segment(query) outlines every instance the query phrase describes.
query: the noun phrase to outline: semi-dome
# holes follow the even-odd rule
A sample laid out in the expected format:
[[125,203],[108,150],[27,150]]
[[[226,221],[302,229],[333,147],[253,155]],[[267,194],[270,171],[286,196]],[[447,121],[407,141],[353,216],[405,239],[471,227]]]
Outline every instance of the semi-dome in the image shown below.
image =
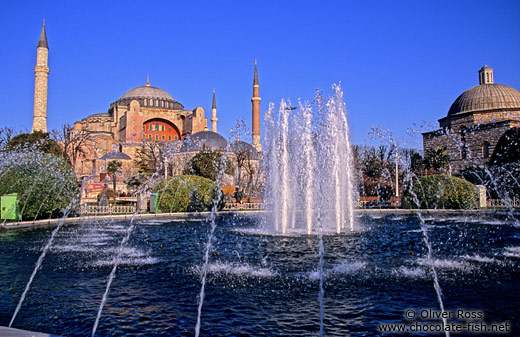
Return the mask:
[[220,151],[226,151],[228,143],[224,137],[219,134],[215,132],[209,131],[202,131],[196,133],[192,135],[187,139],[186,139],[181,147],[181,152],[189,152],[200,151],[204,149]]
[[461,94],[454,102],[449,109],[448,116],[452,116],[456,114],[471,112],[502,109],[520,109],[520,92],[512,87],[500,84],[494,84],[493,73],[493,69],[485,66],[479,70],[479,77],[480,85],[474,87]]

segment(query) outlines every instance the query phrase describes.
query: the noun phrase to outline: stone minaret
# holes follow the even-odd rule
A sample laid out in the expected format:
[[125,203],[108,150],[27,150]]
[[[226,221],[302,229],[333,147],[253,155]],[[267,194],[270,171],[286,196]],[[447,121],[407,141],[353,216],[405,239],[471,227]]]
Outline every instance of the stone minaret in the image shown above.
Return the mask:
[[253,97],[251,98],[252,104],[252,135],[253,145],[257,150],[257,151],[261,152],[260,135],[260,103],[261,99],[259,96],[259,86],[257,68],[257,63],[255,59],[254,81],[253,84]]
[[212,111],[212,115],[211,120],[212,126],[211,131],[217,133],[217,120],[218,122],[217,113],[215,95],[215,91],[213,88],[213,94]]
[[48,80],[49,69],[48,64],[48,46],[45,27],[45,20],[43,26],[37,48],[37,61],[34,69],[35,73],[34,107],[32,132],[37,131],[47,132],[47,102]]
[[479,83],[480,85],[485,84],[494,84],[493,73],[493,69],[485,65],[479,71]]

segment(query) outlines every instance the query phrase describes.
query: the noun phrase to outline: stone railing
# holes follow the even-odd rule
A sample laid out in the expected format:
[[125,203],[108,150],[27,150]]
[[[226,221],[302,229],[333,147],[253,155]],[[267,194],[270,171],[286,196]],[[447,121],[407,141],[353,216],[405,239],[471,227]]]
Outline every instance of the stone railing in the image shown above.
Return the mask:
[[136,205],[113,205],[103,206],[84,204],[80,206],[80,214],[83,215],[106,214],[132,214],[136,212]]
[[514,198],[512,199],[507,200],[499,199],[488,199],[487,202],[487,207],[494,208],[506,208],[510,207],[519,208],[520,206],[520,199]]
[[226,203],[223,210],[225,211],[244,210],[260,210],[264,209],[264,204],[262,203],[234,203],[230,202],[232,203]]

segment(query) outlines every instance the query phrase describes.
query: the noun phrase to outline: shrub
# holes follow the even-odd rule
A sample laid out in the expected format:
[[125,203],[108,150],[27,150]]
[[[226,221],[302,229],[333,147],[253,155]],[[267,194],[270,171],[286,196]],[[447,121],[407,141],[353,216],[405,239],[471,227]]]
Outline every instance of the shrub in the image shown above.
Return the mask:
[[[198,176],[182,175],[172,177],[166,180],[164,180],[154,187],[154,192],[159,193],[158,202],[159,211],[163,212],[210,211],[212,209],[214,200],[216,200],[219,194],[219,187],[212,180]],[[223,207],[225,202],[223,193],[220,193],[220,199],[217,206],[220,211]]]
[[221,171],[228,174],[232,174],[233,172],[231,163],[227,159],[223,157],[223,154],[217,151],[210,150],[206,150],[206,149],[199,152],[186,163],[186,166],[182,173],[185,175],[194,175],[203,177],[211,180],[216,181]]
[[[40,152],[5,152],[5,157],[0,166],[0,195],[18,193],[18,209],[22,219],[31,220],[37,218],[47,217],[64,209],[74,201],[79,202],[79,187],[74,173],[69,163],[62,159],[53,155]],[[78,205],[74,203],[73,209]]]
[[433,209],[465,209],[476,208],[478,204],[478,197],[476,193],[475,186],[469,182],[463,179],[451,176],[441,175],[430,175],[414,180],[406,192],[403,199],[403,208],[410,208]]

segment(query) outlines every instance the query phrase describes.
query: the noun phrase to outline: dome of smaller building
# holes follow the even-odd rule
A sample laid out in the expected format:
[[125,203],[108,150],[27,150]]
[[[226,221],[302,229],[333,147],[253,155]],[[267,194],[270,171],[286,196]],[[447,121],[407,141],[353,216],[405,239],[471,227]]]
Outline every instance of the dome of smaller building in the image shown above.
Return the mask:
[[169,100],[174,100],[172,96],[164,90],[153,86],[145,85],[147,86],[142,86],[131,89],[126,92],[120,99],[133,98],[157,98]]
[[181,147],[180,152],[189,152],[200,151],[204,149],[208,149],[219,151],[226,151],[228,143],[224,137],[219,134],[215,132],[209,131],[202,131],[191,135],[190,137],[186,139]]
[[450,116],[461,113],[479,111],[502,109],[520,109],[520,92],[512,87],[500,84],[481,84],[466,91],[457,98],[449,109],[448,116]]
[[458,114],[472,112],[491,110],[520,109],[520,92],[517,90],[508,86],[494,83],[494,78],[493,69],[485,65],[478,71],[479,75],[479,85],[467,90],[458,97],[451,106],[448,112],[448,117]]

